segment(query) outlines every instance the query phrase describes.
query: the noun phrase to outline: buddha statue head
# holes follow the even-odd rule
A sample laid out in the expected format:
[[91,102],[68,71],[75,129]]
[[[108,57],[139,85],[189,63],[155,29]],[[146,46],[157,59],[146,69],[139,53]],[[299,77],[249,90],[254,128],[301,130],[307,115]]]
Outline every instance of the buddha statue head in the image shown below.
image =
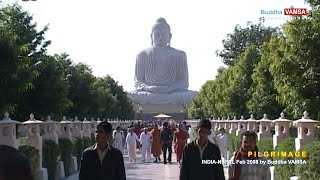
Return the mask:
[[164,47],[165,46],[170,46],[170,42],[172,35],[171,33],[169,24],[167,24],[166,20],[163,18],[159,18],[153,26],[152,29],[151,35],[152,46]]

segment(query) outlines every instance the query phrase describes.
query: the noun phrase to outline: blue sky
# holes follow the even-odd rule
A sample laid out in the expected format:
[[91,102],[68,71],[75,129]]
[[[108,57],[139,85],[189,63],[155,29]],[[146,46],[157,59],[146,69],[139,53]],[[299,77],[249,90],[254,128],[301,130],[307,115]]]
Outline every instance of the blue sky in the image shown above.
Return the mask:
[[[183,50],[187,53],[189,72],[189,90],[199,90],[206,81],[214,79],[218,67],[223,65],[220,59],[215,56],[215,51],[222,48],[222,41],[228,33],[232,32],[236,24],[245,26],[248,21],[258,22],[262,10],[282,10],[291,6],[300,7],[307,7],[303,0],[224,0],[220,1],[208,0],[118,0],[41,0],[26,2],[20,0],[19,4],[31,13],[40,28],[50,23],[46,38],[53,41],[48,50],[50,54],[66,52],[70,55],[74,62],[83,62],[89,65],[96,76],[103,76],[109,74],[123,86],[126,91],[134,90],[134,78],[135,58],[138,52],[151,46],[150,34],[153,23],[160,17],[165,18],[171,27],[173,36],[171,42],[172,47]],[[267,17],[266,25],[275,26],[280,26],[285,20],[273,20]]]

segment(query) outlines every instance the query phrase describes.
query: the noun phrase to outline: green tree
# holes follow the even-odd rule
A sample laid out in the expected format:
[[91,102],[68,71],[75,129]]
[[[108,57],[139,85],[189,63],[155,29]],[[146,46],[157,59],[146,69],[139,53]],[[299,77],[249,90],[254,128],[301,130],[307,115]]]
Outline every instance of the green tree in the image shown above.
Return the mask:
[[258,47],[262,45],[262,44],[270,39],[272,34],[279,34],[281,29],[277,28],[269,27],[265,28],[262,22],[258,24],[253,24],[252,22],[248,22],[247,27],[243,29],[240,25],[236,25],[236,26],[233,33],[232,34],[228,34],[226,38],[222,42],[223,46],[223,50],[218,50],[216,51],[216,55],[221,58],[222,58],[223,63],[229,66],[233,66],[234,65],[237,58],[244,52],[247,47],[248,44],[254,45]]
[[94,109],[92,109],[94,114],[99,117],[113,118],[114,113],[118,113],[116,109],[117,104],[118,102],[115,95],[114,97],[110,92],[109,87],[105,78],[100,78],[100,77],[95,79],[93,90],[94,88],[94,100],[96,100],[92,103],[96,105],[93,106],[98,108]]
[[115,112],[111,118],[129,119],[133,119],[135,114],[133,105],[131,99],[128,97],[127,92],[125,92],[122,86],[118,85],[118,82],[114,80],[111,76],[107,75],[109,76],[104,77],[104,79],[106,82],[107,83],[109,92],[116,98],[117,102],[116,106],[114,107],[116,108]]
[[256,113],[254,112],[249,112],[245,104],[250,98],[249,90],[252,84],[252,80],[251,76],[253,72],[253,70],[256,65],[260,60],[260,58],[259,51],[257,47],[253,45],[251,46],[247,45],[247,47],[245,51],[241,54],[234,67],[233,68],[233,77],[232,84],[230,90],[231,90],[229,94],[230,98],[229,100],[231,112],[235,115],[240,116],[242,115],[247,117],[252,113]]
[[95,117],[95,115],[92,110],[92,109],[96,109],[99,107],[93,106],[96,104],[92,103],[95,101],[94,94],[93,86],[95,81],[95,77],[93,76],[91,68],[87,65],[82,63],[77,63],[79,64],[71,65],[69,74],[68,79],[70,86],[69,94],[68,97],[72,102],[73,104],[71,108],[69,108],[67,114],[72,117],[78,116],[79,117],[84,117],[86,116]]
[[274,119],[278,118],[280,113],[286,108],[277,101],[277,96],[279,95],[274,86],[274,80],[272,75],[270,72],[270,64],[272,63],[269,57],[273,54],[272,45],[268,43],[265,43],[260,52],[261,60],[254,69],[251,77],[253,81],[249,91],[250,99],[246,103],[247,109],[252,112],[254,112],[257,118],[262,118],[264,113],[266,113],[270,119]]
[[319,14],[319,10],[314,10],[311,18],[296,19],[284,25],[283,29],[284,31],[284,36],[279,39],[272,40],[273,53],[270,58],[272,59],[271,72],[274,77],[275,87],[279,93],[278,99],[282,104],[286,105],[286,112],[294,118],[300,118],[304,110],[308,111],[312,117],[319,119],[320,87],[320,63],[319,59],[320,53],[319,49],[320,43],[320,36],[318,31],[320,27]]
[[315,10],[319,10],[320,2],[317,0],[304,0]]
[[14,112],[18,106],[21,96],[34,88],[33,82],[39,75],[39,71],[42,65],[41,57],[46,52],[46,48],[50,43],[50,41],[44,41],[44,34],[47,30],[47,25],[42,31],[37,31],[35,23],[32,23],[32,16],[27,13],[28,12],[23,11],[21,7],[16,5],[10,5],[4,6],[3,4],[0,8],[0,78],[1,76],[0,85],[0,93],[2,97],[0,101],[0,110]]
[[225,64],[230,66],[226,68],[224,67],[218,69],[218,74],[214,80],[206,82],[196,97],[195,102],[191,104],[189,111],[190,111],[189,116],[197,116],[201,114],[204,116],[224,117],[228,116],[231,117],[236,116],[240,117],[242,115],[247,116],[251,113],[255,113],[253,108],[249,109],[246,105],[251,98],[251,94],[250,89],[253,84],[252,75],[255,68],[261,59],[260,54],[260,50],[264,42],[268,42],[272,34],[278,35],[281,34],[278,28],[264,27],[262,23],[256,24],[249,22],[247,28],[242,28],[238,25],[236,26],[233,34],[228,34],[227,40],[223,40],[224,50],[220,51],[217,51],[217,55],[222,58]]
[[39,77],[35,80],[34,84],[34,88],[24,95],[21,101],[19,108],[20,117],[28,117],[31,111],[38,116],[43,118],[50,114],[54,118],[58,117],[62,117],[66,111],[73,103],[68,99],[69,87],[69,83],[65,77],[65,68],[59,58],[58,60],[56,56],[45,56],[41,59],[44,65],[43,69],[40,73]]

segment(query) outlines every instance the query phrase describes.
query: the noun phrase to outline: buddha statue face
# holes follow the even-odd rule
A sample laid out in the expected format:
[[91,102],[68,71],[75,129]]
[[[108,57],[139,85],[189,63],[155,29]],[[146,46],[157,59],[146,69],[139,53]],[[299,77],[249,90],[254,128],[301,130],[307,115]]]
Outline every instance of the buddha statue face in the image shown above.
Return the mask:
[[160,18],[160,20],[159,18],[154,26],[153,25],[151,36],[152,41],[152,45],[160,47],[167,46],[169,46],[172,35],[170,31],[170,27],[166,22],[164,19]]

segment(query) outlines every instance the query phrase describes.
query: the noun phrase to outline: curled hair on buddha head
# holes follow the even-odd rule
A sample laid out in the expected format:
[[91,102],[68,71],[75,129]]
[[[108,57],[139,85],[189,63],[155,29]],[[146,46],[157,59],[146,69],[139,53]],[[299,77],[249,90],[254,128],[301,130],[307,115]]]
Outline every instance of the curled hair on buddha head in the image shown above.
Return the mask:
[[202,128],[211,130],[211,124],[210,120],[206,119],[201,119],[199,125],[198,123],[197,129]]
[[[151,32],[153,33],[155,29],[161,26],[162,27],[164,27],[168,29],[170,33],[171,36],[171,30],[170,26],[164,18],[161,17],[157,19],[155,23],[152,27],[152,31]],[[151,37],[151,45],[154,45],[153,39]],[[168,44],[168,46],[170,46],[171,40],[171,39],[170,37]]]
[[103,121],[104,122],[100,122],[97,127],[101,127],[106,134],[111,134],[113,130],[112,126],[109,122]]
[[163,26],[169,30],[170,32],[171,30],[171,29],[169,25],[165,19],[161,17],[157,19],[155,24],[154,24],[152,28],[152,33],[156,27],[157,28],[159,26]]
[[26,155],[14,148],[9,146],[4,145],[0,145],[0,177],[4,180],[34,180],[32,173],[30,164],[28,159]]

